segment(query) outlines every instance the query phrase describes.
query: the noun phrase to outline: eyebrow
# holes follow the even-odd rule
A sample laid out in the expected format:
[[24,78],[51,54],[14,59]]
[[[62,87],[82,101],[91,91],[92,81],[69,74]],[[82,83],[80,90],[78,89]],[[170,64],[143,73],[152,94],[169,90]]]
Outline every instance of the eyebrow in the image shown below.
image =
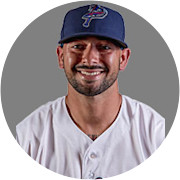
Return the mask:
[[62,45],[65,43],[69,43],[75,41],[81,40],[85,40],[89,37],[94,37],[100,40],[107,41],[111,42],[112,43],[116,46],[122,49],[124,49],[124,46],[118,42],[110,38],[105,37],[101,36],[92,36],[94,35],[91,36],[87,35],[89,36],[85,36],[73,37],[65,41],[64,42]]

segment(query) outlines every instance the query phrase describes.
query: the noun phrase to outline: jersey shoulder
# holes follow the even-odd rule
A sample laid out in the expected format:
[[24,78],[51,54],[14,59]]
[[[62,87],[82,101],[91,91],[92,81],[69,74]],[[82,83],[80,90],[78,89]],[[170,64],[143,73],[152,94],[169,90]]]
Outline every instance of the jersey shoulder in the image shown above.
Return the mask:
[[139,101],[123,95],[123,100],[124,98],[125,103],[124,103],[128,112],[128,113],[131,117],[132,118],[141,117],[141,119],[156,119],[156,121],[163,121],[165,120],[164,117],[161,116],[158,112],[148,105],[144,103]]
[[124,100],[126,105],[126,110],[128,115],[129,113],[129,123],[131,127],[131,130],[136,134],[139,139],[141,139],[144,144],[148,143],[152,145],[152,147],[156,147],[153,149],[156,149],[161,144],[165,137],[165,118],[163,117],[151,107],[150,106],[139,101],[138,101],[126,96],[124,96]]
[[26,138],[32,139],[32,136],[39,138],[42,136],[43,132],[50,120],[52,120],[53,113],[57,108],[57,107],[61,106],[62,103],[65,98],[66,97],[61,97],[53,101],[51,101],[41,106],[34,111],[30,114],[16,126],[16,136],[17,140]]

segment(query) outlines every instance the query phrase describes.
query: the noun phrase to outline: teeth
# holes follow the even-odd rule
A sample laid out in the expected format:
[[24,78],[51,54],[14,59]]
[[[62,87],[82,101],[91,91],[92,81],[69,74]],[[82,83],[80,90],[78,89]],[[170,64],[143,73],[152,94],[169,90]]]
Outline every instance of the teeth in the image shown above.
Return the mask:
[[94,72],[90,73],[85,71],[81,71],[81,73],[87,75],[91,75],[91,76],[100,74],[100,72]]

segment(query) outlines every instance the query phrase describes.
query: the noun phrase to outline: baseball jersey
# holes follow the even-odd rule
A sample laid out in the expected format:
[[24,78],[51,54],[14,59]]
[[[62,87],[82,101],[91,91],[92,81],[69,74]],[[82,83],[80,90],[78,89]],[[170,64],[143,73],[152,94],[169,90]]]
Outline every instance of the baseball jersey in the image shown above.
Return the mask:
[[40,107],[32,113],[30,115],[17,125],[16,129],[17,135],[17,140],[21,147],[36,161],[43,166],[57,173],[74,178],[85,179],[108,178],[120,174],[133,168],[140,164],[146,159],[157,149],[164,139],[165,135],[165,119],[150,107],[138,101],[134,100],[129,97],[122,95],[122,103],[120,111],[116,119],[110,127],[94,141],[78,128],[71,118],[68,112],[65,101],[65,96],[59,98]]

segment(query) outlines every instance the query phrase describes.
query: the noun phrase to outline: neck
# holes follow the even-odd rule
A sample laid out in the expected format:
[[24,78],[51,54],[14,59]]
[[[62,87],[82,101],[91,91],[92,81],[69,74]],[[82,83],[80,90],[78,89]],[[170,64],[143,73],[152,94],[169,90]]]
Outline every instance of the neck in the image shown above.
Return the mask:
[[119,93],[117,80],[109,89],[102,93],[93,97],[85,96],[79,93],[75,90],[73,89],[71,85],[68,85],[68,94],[66,97],[66,104],[70,115],[72,119],[81,130],[85,133],[89,135],[95,135],[99,136],[101,134],[113,123],[117,116],[121,107],[122,99],[121,95]]

